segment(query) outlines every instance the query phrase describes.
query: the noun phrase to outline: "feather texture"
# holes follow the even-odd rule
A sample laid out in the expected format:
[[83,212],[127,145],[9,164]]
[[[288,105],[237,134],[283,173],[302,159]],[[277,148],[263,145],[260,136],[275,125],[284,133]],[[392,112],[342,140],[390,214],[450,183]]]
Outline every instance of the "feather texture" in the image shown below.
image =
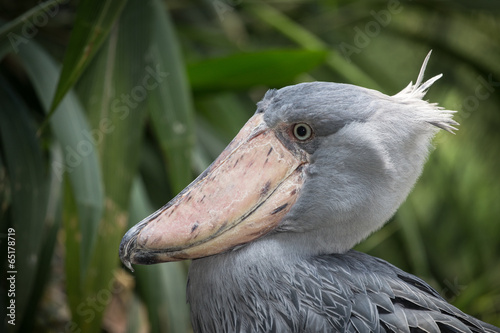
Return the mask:
[[412,102],[419,106],[419,108],[425,121],[435,126],[451,133],[458,128],[453,127],[460,124],[452,119],[452,116],[456,111],[445,110],[444,108],[438,106],[437,103],[426,103],[424,104],[419,102],[425,95],[432,84],[442,77],[442,74],[437,75],[428,80],[423,82],[424,75],[426,67],[432,52],[429,52],[424,61],[415,84],[411,83],[401,91],[392,97],[395,99],[403,101]]
[[[419,177],[429,151],[431,139],[439,128],[452,132],[457,124],[452,118],[454,112],[422,100],[430,86],[442,76],[440,74],[424,82],[425,69],[430,56],[429,52],[416,81],[395,95],[389,96],[376,91],[350,85],[320,82],[306,83],[270,91],[258,105],[257,113],[262,113],[266,124],[290,151],[302,150],[310,155],[310,164],[305,167],[305,181],[297,200],[274,232],[229,252],[193,261],[189,272],[188,300],[191,305],[193,326],[196,332],[391,332],[406,333],[427,332],[500,333],[499,329],[469,316],[447,302],[424,281],[395,267],[383,260],[350,250],[354,245],[379,228],[389,219],[404,200]],[[307,123],[314,135],[306,142],[298,143],[287,136],[287,128],[298,123]]]
[[[235,257],[249,255],[243,251],[240,255],[239,251],[194,261],[191,271],[188,297],[192,308],[193,324],[196,332],[220,332],[223,326],[223,332],[410,332],[465,332],[469,333],[486,332],[500,332],[497,328],[482,322],[462,312],[448,303],[432,288],[422,280],[397,268],[383,260],[352,250],[344,254],[325,255],[276,266],[271,271],[251,264],[252,260],[248,260],[246,265],[230,268],[239,261],[233,261]],[[219,269],[221,264],[227,269]],[[216,272],[226,272],[222,276]]]

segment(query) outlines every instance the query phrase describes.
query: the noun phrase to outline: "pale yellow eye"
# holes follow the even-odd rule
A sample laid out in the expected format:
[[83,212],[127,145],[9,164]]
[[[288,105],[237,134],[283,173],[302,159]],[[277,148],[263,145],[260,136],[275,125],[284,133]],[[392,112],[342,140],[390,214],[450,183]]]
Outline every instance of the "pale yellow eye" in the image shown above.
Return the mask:
[[301,141],[304,141],[310,138],[312,134],[312,130],[310,126],[308,124],[302,123],[297,123],[299,124],[295,124],[293,130],[293,134],[295,138]]

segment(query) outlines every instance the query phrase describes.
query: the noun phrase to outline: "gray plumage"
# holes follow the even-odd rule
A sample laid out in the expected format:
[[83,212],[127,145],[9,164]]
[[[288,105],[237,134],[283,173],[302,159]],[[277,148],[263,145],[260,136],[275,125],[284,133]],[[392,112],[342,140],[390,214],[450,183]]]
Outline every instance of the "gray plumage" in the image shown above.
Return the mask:
[[[416,82],[393,96],[351,85],[321,82],[305,83],[269,91],[258,105],[256,113],[238,136],[251,138],[241,141],[235,140],[206,172],[169,204],[134,227],[125,235],[120,248],[121,260],[130,267],[130,262],[147,264],[195,257],[190,267],[187,293],[195,332],[412,332],[500,332],[497,328],[471,317],[448,303],[424,281],[397,268],[382,260],[351,250],[353,246],[381,227],[395,212],[407,196],[420,175],[431,146],[430,141],[439,128],[452,132],[457,124],[452,118],[453,112],[421,99],[440,74],[423,83],[423,75],[430,53],[425,60]],[[236,187],[249,198],[243,183],[255,181],[252,177],[225,181],[229,195],[213,185],[215,169],[224,168],[228,173],[217,174],[222,178],[243,165],[244,172],[251,170],[254,178],[267,180],[266,176],[289,162],[284,156],[300,161],[292,173],[281,177],[284,184],[291,177],[301,188],[282,190],[270,180],[259,184],[263,185],[256,199],[268,198],[239,216],[226,219],[224,214],[218,215],[222,221],[211,220],[202,226],[197,206],[216,191],[215,204],[219,195],[230,203],[224,209],[231,210],[238,197],[232,196],[231,188]],[[269,219],[278,212],[285,212],[270,231],[255,228],[254,214]],[[245,241],[226,247],[216,240],[227,235],[240,236],[242,231]],[[270,170],[267,161],[274,147],[286,147],[274,155],[274,169]],[[261,146],[258,156],[264,156],[257,168],[252,168],[255,149]],[[310,132],[303,140],[293,131],[299,124],[303,133]],[[238,145],[247,145],[247,149],[234,159]],[[263,137],[273,141],[277,146],[262,146]],[[261,145],[252,146],[252,138],[258,135]],[[212,203],[204,212],[209,216],[214,213]],[[229,230],[223,229],[237,218],[242,226],[232,223]],[[297,198],[292,201],[271,201],[277,198]],[[195,238],[203,227],[203,239]],[[231,173],[242,178],[246,173]],[[174,219],[168,218],[176,213],[180,214]]]
[[273,233],[232,251],[211,257],[194,260],[190,269],[188,287],[188,300],[191,306],[193,326],[196,332],[452,332],[500,332],[497,328],[474,319],[446,302],[438,293],[422,280],[399,269],[382,260],[349,249],[386,222],[407,196],[420,174],[430,147],[430,141],[438,127],[451,132],[457,123],[452,120],[452,112],[422,100],[426,91],[439,75],[422,84],[427,58],[416,82],[392,97],[373,90],[350,85],[320,82],[306,83],[268,92],[258,106],[257,113],[263,113],[267,125],[277,131],[295,123],[308,123],[316,136],[306,143],[286,142],[293,149],[304,149],[311,157],[311,164],[307,170],[305,183],[298,201]]
[[[500,332],[494,327],[465,314],[445,301],[437,292],[421,279],[405,272],[382,260],[356,251],[305,258],[282,257],[278,260],[265,255],[268,251],[273,249],[273,244],[267,242],[259,249],[252,243],[245,249],[193,261],[190,271],[188,285],[188,299],[191,306],[193,329],[198,332],[383,332]],[[263,265],[261,260],[267,260]]]

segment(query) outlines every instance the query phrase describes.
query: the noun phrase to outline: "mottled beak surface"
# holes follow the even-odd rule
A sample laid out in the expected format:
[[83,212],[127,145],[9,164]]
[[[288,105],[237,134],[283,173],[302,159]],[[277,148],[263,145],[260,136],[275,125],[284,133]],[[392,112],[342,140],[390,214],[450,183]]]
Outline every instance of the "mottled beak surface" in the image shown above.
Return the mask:
[[129,230],[123,238],[120,247],[120,256],[123,263],[131,269],[130,263],[139,264],[148,264],[204,257],[223,252],[262,236],[274,229],[295,202],[302,186],[308,157],[301,150],[291,151],[279,140],[273,129],[268,128],[264,122],[262,114],[256,114],[247,123],[236,137],[207,170],[167,204]]

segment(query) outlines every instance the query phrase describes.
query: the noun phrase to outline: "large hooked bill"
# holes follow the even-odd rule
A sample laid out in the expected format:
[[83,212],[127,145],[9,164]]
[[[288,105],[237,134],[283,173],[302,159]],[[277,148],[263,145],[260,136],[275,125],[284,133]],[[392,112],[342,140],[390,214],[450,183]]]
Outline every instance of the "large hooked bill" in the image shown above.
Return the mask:
[[140,222],[129,230],[123,238],[120,247],[120,258],[127,267],[132,269],[131,264],[147,264],[205,257],[229,250],[239,245],[247,243],[268,233],[276,227],[296,201],[304,180],[305,167],[309,161],[307,155],[299,149],[289,150],[276,135],[274,130],[267,127],[261,114],[256,114],[246,124],[239,133],[214,162],[194,181],[166,205]]

